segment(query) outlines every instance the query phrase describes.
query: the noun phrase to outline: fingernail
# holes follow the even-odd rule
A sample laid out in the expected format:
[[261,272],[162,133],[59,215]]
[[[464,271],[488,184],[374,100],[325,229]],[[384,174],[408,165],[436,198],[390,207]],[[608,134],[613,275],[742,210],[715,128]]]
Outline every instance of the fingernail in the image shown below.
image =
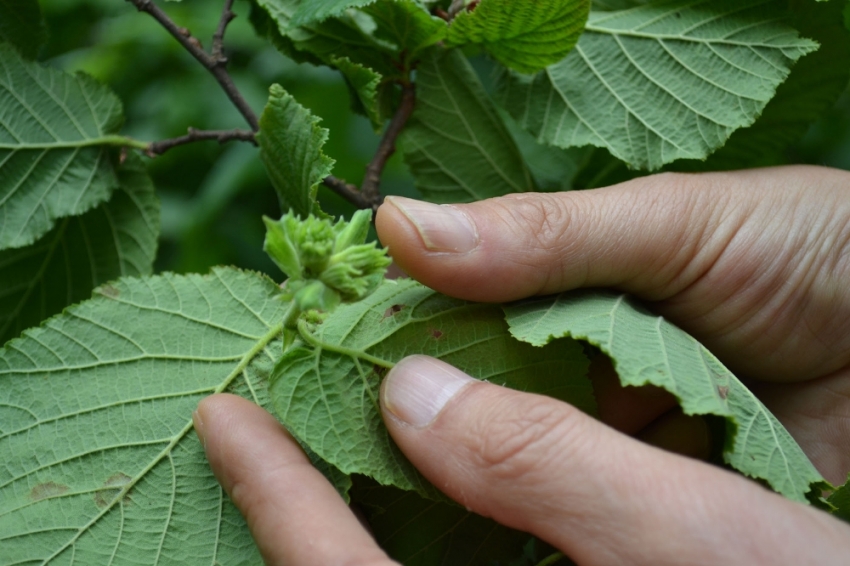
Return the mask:
[[451,399],[466,385],[476,380],[446,363],[427,356],[415,355],[402,360],[388,373],[382,388],[382,395],[385,408],[398,419],[415,427],[423,427],[431,423],[438,415],[447,403]]
[[459,253],[466,253],[477,247],[479,243],[479,237],[476,227],[468,216],[456,207],[449,205],[438,205],[401,197],[387,197],[386,201],[392,204],[414,225],[428,250],[433,251]]
[[192,418],[195,431],[204,449],[206,449],[206,445],[204,433],[204,424],[202,419],[198,410],[197,409],[192,412]]

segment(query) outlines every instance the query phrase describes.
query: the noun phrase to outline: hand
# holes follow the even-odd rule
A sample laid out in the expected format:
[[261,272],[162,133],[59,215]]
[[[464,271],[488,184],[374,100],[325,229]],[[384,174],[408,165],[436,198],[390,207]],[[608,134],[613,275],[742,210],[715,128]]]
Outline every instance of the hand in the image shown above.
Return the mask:
[[[829,481],[841,482],[850,467],[850,285],[850,174],[815,168],[784,169],[695,176],[669,175],[648,177],[603,190],[552,195],[520,195],[463,206],[439,207],[391,197],[379,212],[377,229],[398,263],[411,275],[442,292],[471,299],[499,301],[587,286],[623,288],[653,303],[653,307],[703,341],[741,376],[781,382],[758,388]],[[563,550],[579,564],[843,564],[850,549],[850,528],[825,514],[784,499],[739,476],[638,442],[558,401],[477,382],[441,362],[417,355],[400,362],[387,376],[381,393],[386,425],[403,451],[435,485],[472,510],[537,535]],[[202,402],[195,418],[214,472],[245,516],[269,564],[391,564],[352,514],[272,416],[239,397],[215,396]],[[663,395],[613,387],[609,378],[600,399],[601,416],[622,430],[637,431],[646,422],[676,422],[662,415],[670,401]],[[614,405],[633,417],[614,419]]]

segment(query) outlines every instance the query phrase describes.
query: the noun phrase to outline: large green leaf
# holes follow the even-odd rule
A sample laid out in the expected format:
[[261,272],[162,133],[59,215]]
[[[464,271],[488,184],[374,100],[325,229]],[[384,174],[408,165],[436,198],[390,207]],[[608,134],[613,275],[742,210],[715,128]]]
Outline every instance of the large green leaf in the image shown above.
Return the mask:
[[795,66],[791,75],[777,90],[762,114],[751,127],[741,129],[732,134],[727,143],[705,161],[677,163],[674,168],[684,170],[725,170],[774,165],[788,162],[783,153],[786,148],[805,134],[811,124],[820,119],[824,112],[831,108],[847,86],[850,75],[850,65],[836,64],[837,61],[850,61],[850,35],[841,23],[842,3],[833,1],[815,5],[809,0],[792,1],[793,23],[800,33],[821,43],[818,51],[801,59]]
[[280,351],[280,324],[286,305],[277,300],[278,285],[261,275],[220,268],[207,276],[173,276],[122,280],[100,288],[97,298],[73,307],[0,349],[0,503],[0,564],[159,565],[261,564],[259,554],[239,513],[223,493],[208,466],[201,445],[192,433],[191,413],[202,397],[221,390],[236,393],[268,406],[265,379]]
[[289,25],[298,26],[324,20],[332,16],[337,16],[343,13],[346,9],[361,7],[375,2],[377,0],[303,0],[293,14]]
[[422,51],[444,39],[448,28],[444,20],[434,17],[412,0],[383,0],[364,8],[363,11],[374,19],[376,26],[374,33],[377,38],[389,42],[394,45],[397,51],[404,56],[406,62],[416,60]]
[[473,11],[462,11],[452,22],[447,39],[449,45],[458,46],[470,43],[481,45],[496,59],[508,67],[524,73],[534,73],[564,58],[575,45],[584,29],[590,9],[590,0],[482,0]]
[[260,119],[260,131],[257,137],[263,161],[279,197],[283,211],[291,210],[304,217],[315,211],[315,202],[318,185],[331,173],[334,160],[323,154],[322,147],[327,139],[328,131],[317,124],[321,121],[301,105],[279,85],[272,85],[268,103]]
[[565,59],[533,77],[511,75],[504,78],[501,89],[505,107],[540,140],[562,147],[589,145],[607,148],[616,157],[637,168],[655,169],[680,158],[702,159],[724,144],[734,130],[752,124],[787,76],[793,62],[816,49],[817,43],[801,37],[783,21],[786,3],[773,0],[670,0],[649,3],[624,11],[591,13],[587,29],[574,49]]
[[663,388],[676,396],[686,414],[715,415],[727,418],[727,444],[724,456],[728,463],[744,474],[767,481],[774,490],[791,499],[802,502],[815,502],[827,484],[787,431],[752,393],[706,349],[690,336],[662,318],[652,314],[624,295],[598,291],[578,291],[528,301],[504,307],[511,332],[517,339],[541,346],[564,336],[585,340],[598,347],[611,358],[623,385],[636,386],[650,384]]
[[12,44],[22,53],[29,58],[34,58],[46,38],[46,33],[38,0],[0,0],[0,41],[5,40]]
[[71,75],[24,61],[9,45],[0,44],[0,249],[22,247],[30,244],[50,230],[58,218],[81,214],[107,199],[118,184],[106,145],[127,144],[126,139],[115,136],[122,123],[121,103],[108,88],[83,75]]
[[49,233],[34,244],[25,248],[0,251],[0,344],[18,335],[25,329],[36,325],[73,303],[89,298],[94,287],[121,276],[150,275],[156,253],[159,230],[159,207],[152,184],[139,158],[131,155],[119,172],[120,185],[111,200],[80,216],[64,218]]
[[394,50],[378,41],[363,29],[353,17],[344,14],[336,18],[331,18],[322,22],[298,26],[292,26],[292,18],[299,5],[299,0],[254,0],[257,6],[263,10],[264,14],[255,14],[252,18],[263,33],[272,39],[275,45],[286,54],[296,59],[332,65],[332,59],[346,57],[352,62],[368,67],[386,77],[393,77],[400,73],[394,62],[398,55]]
[[437,357],[479,378],[521,389],[544,393],[566,400],[587,411],[595,410],[589,381],[584,378],[588,363],[577,343],[559,340],[541,351],[510,337],[499,306],[474,304],[442,296],[410,280],[399,282],[386,281],[375,293],[359,303],[339,307],[323,323],[312,326],[301,320],[299,330],[306,345],[287,351],[273,372],[271,394],[276,412],[289,429],[321,457],[343,472],[368,475],[382,484],[416,491],[428,497],[438,498],[437,492],[411,465],[391,440],[382,419],[378,401],[380,383],[387,369],[409,354],[425,354]]
[[416,186],[426,198],[435,202],[468,202],[506,194],[534,190],[532,178],[514,141],[465,57],[457,50],[434,49],[426,55],[418,69],[417,80],[417,107],[400,140],[405,159],[415,179]]

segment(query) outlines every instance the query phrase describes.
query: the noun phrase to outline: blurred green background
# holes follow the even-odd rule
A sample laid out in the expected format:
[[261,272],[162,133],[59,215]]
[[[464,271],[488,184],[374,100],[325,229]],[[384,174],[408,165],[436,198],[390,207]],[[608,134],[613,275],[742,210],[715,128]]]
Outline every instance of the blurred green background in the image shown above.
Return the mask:
[[[189,126],[201,129],[226,129],[247,127],[212,77],[148,15],[139,13],[126,0],[40,0],[51,36],[42,58],[67,71],[83,70],[111,86],[125,103],[125,134],[150,142],[184,134]],[[264,231],[260,216],[279,216],[278,200],[267,178],[256,148],[244,142],[221,146],[212,141],[179,147],[156,159],[147,160],[162,203],[162,234],[156,271],[205,272],[213,265],[227,264],[265,271],[277,278],[281,276],[262,251]],[[350,112],[347,87],[337,72],[304,64],[298,65],[285,58],[263,39],[256,37],[248,20],[249,3],[237,0],[234,9],[238,16],[228,28],[225,45],[230,60],[229,69],[240,90],[258,114],[262,111],[269,84],[280,83],[318,117],[331,132],[325,151],[337,161],[334,174],[358,185],[379,139],[366,119]],[[850,169],[850,97],[847,93],[788,153],[788,162],[818,164]],[[159,2],[177,24],[188,28],[207,48],[219,18],[221,1],[185,0],[181,2]],[[382,186],[383,193],[417,196],[411,179],[398,153],[386,169]],[[332,214],[350,213],[350,206],[322,186],[319,201]]]

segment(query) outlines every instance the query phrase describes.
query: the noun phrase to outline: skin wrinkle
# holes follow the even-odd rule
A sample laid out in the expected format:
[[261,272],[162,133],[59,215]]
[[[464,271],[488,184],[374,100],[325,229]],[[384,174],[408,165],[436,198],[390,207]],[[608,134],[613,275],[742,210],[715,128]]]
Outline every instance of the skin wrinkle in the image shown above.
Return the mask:
[[[799,330],[812,322],[810,316],[805,314],[801,317],[800,313],[806,313],[804,300],[815,295],[813,291],[822,272],[817,264],[821,261],[814,252],[821,247],[816,242],[823,239],[824,224],[821,213],[809,214],[801,226],[792,233],[785,233],[781,227],[792,220],[783,216],[771,224],[773,231],[767,236],[767,240],[784,238],[784,242],[778,246],[779,256],[763,263],[769,266],[767,270],[756,275],[754,283],[742,295],[751,301],[748,310],[753,314],[750,319],[729,336],[732,341],[736,334],[756,336],[754,345],[769,339],[763,329],[768,328],[773,332],[786,328],[785,337],[792,351],[801,349]],[[808,374],[798,374],[798,378],[812,377],[838,368],[826,366],[814,369]],[[798,203],[785,203],[784,212],[798,209]],[[806,352],[807,359],[821,357],[821,353]],[[768,210],[766,214],[776,215],[773,210]],[[832,313],[831,309],[817,311]],[[790,367],[787,372],[799,371]]]
[[[754,187],[751,192],[754,207],[743,215],[748,220],[740,226],[707,271],[679,295],[659,305],[663,313],[676,320],[685,330],[702,329],[696,334],[720,354],[749,345],[764,351],[767,347],[761,343],[772,340],[780,328],[788,328],[787,335],[793,337],[805,323],[798,314],[805,305],[788,303],[788,296],[792,289],[811,287],[809,281],[821,272],[811,264],[804,277],[800,273],[805,261],[800,257],[801,251],[821,248],[811,242],[827,223],[820,212],[808,213],[810,217],[803,227],[790,234],[784,232],[785,226],[792,225],[789,213],[801,210],[799,197],[787,196],[775,202],[760,197],[762,188]],[[783,255],[779,258],[767,257],[766,243]],[[768,225],[773,232],[754,231],[748,226]],[[724,304],[725,308],[719,312],[704,305]],[[717,296],[717,289],[727,289],[726,296]],[[795,371],[793,367],[788,367],[785,374]],[[714,198],[714,190],[704,191]],[[743,366],[747,373],[752,373],[751,368]],[[763,249],[759,260],[758,249]],[[729,317],[737,311],[740,315]],[[707,294],[712,300],[704,300]],[[728,283],[733,278],[738,282]]]
[[[783,351],[816,365],[819,343],[833,339],[832,360],[849,348],[850,337],[822,334],[847,323],[833,300],[846,300],[847,249],[818,258],[834,241],[850,243],[850,199],[837,190],[850,176],[817,169],[789,168],[751,173],[663,176],[661,190],[644,180],[601,192],[563,196],[583,212],[579,220],[559,215],[570,209],[551,210],[543,226],[556,241],[530,255],[525,247],[536,239],[522,233],[534,224],[534,195],[525,195],[527,219],[509,217],[498,200],[473,205],[490,245],[469,255],[433,254],[421,249],[409,225],[384,208],[384,230],[394,230],[392,241],[416,270],[445,291],[497,295],[486,288],[506,284],[524,292],[541,282],[541,272],[561,273],[562,283],[614,277],[617,268],[664,271],[684,284],[693,273],[697,278],[664,305],[680,324],[699,312],[704,335],[718,337],[718,328],[734,335],[741,356],[764,359],[764,376],[773,379],[789,362],[778,357]],[[848,526],[823,513],[784,499],[741,476],[642,444],[554,400],[541,400],[484,382],[461,390],[429,427],[402,426],[385,413],[387,428],[405,454],[431,480],[473,510],[537,535],[562,549],[581,566],[759,564],[844,564],[848,553]],[[322,514],[320,509],[340,500],[328,483],[305,499],[306,483],[325,481],[316,474],[306,478],[307,465],[283,466],[275,462],[269,430],[293,446],[275,446],[295,459],[294,443],[270,417],[259,420],[260,408],[241,401],[242,418],[221,418],[217,437],[206,419],[211,448],[228,436],[230,464],[238,473],[252,472],[264,485],[243,484],[257,490],[256,500],[270,499],[271,519],[249,521],[270,548],[301,548],[302,564],[329,563],[351,566],[386,566],[391,562],[375,554],[371,539],[350,545],[333,523],[346,513]],[[850,363],[843,370],[807,383],[755,384],[756,392],[784,423],[829,480],[842,483],[850,464],[846,447],[850,432]],[[682,192],[663,199],[663,193],[677,187],[703,186],[705,198]],[[316,561],[316,554],[336,548],[345,551],[337,560]],[[628,281],[637,287],[658,281],[659,272]],[[691,255],[695,258],[684,275],[674,258]],[[723,285],[740,285],[744,295],[730,297]],[[511,260],[523,252],[531,257],[521,269]],[[816,294],[808,300],[791,296],[791,288]],[[654,240],[665,260],[652,260],[653,248],[646,240]],[[254,449],[245,442],[247,430],[256,430]],[[743,246],[761,246],[749,256],[735,251]],[[806,175],[821,179],[824,184],[804,185]],[[805,333],[821,329],[821,339],[817,343]],[[274,480],[262,466],[288,476]],[[665,249],[664,235],[675,241],[673,250]],[[633,404],[645,408],[648,403],[634,395]],[[688,238],[676,230],[703,231]],[[824,310],[807,320],[804,310]],[[556,285],[558,279],[544,275],[547,285]],[[295,523],[298,537],[286,538]],[[650,191],[651,198],[641,200],[641,191]],[[573,224],[560,231],[557,221]]]
[[[523,228],[517,240],[524,240],[523,245],[514,247],[508,260],[524,272],[533,267],[537,272],[536,294],[545,293],[551,286],[552,273],[551,264],[542,270],[535,269],[540,265],[540,256],[549,256],[555,254],[571,255],[570,251],[562,247],[567,232],[576,230],[579,217],[568,210],[570,207],[568,202],[550,195],[534,195],[542,198],[529,199],[527,195],[507,195],[493,202],[496,214],[508,233],[515,231],[517,225]],[[569,248],[575,248],[575,234]],[[553,221],[553,214],[558,219]],[[561,226],[556,231],[555,226]]]
[[[740,229],[743,222],[743,214],[728,205],[729,195],[727,191],[721,191],[717,194],[712,193],[711,198],[707,198],[699,191],[695,190],[690,213],[687,217],[688,230],[697,233],[698,237],[691,242],[691,247],[682,253],[689,253],[692,260],[683,262],[682,268],[672,276],[662,294],[665,301],[678,295],[687,296],[690,289],[699,283],[703,276],[713,270],[730,244],[733,237]],[[698,210],[706,208],[712,212],[699,226],[694,226],[700,217]]]

